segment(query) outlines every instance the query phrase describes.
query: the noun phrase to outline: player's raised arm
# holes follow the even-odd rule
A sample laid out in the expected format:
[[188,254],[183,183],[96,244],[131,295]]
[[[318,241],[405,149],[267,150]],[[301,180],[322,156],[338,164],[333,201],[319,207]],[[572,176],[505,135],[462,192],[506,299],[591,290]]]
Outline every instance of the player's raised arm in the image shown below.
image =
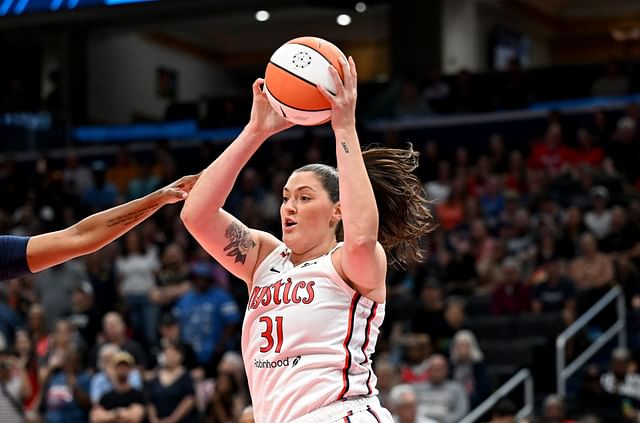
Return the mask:
[[250,121],[241,133],[212,164],[205,169],[193,189],[182,210],[181,217],[188,230],[205,249],[224,267],[238,277],[250,284],[254,268],[279,242],[276,238],[267,233],[247,228],[244,224],[222,209],[241,170],[264,141],[269,137],[293,125],[275,113],[261,88],[264,81],[258,78],[253,85],[253,102]]
[[[376,200],[363,158],[357,133],[355,113],[357,94],[357,75],[354,61],[350,57],[348,61],[341,60],[344,77],[343,83],[333,66],[330,70],[336,86],[337,93],[334,97],[325,89],[320,90],[330,102],[332,109],[332,126],[336,139],[336,154],[339,177],[340,205],[344,232],[344,245],[340,263],[345,274],[363,295],[384,287],[386,268],[386,258],[382,246],[377,242],[379,218]],[[378,295],[374,295],[380,302],[384,301],[384,291]]]
[[128,231],[143,221],[164,205],[181,201],[186,198],[199,175],[189,175],[182,178],[146,196],[107,210],[94,214],[63,230],[38,235],[29,239],[26,246],[26,257],[30,272],[37,272],[77,257],[91,253],[103,247]]

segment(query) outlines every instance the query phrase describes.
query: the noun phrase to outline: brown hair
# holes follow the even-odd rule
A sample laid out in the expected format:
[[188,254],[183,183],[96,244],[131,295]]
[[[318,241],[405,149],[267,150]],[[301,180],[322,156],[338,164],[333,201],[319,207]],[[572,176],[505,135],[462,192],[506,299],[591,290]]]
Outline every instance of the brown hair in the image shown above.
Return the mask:
[[[375,196],[379,214],[378,240],[386,251],[390,265],[397,267],[404,267],[409,263],[421,261],[424,257],[421,245],[422,237],[432,229],[432,217],[427,207],[427,201],[423,187],[419,179],[413,172],[418,164],[418,154],[409,143],[408,149],[399,149],[376,147],[366,149],[362,154],[365,165]],[[312,172],[319,178],[333,203],[339,201],[338,171],[333,167],[322,164],[311,164],[299,168],[295,172]],[[339,224],[336,233],[338,240],[342,240],[342,225]]]

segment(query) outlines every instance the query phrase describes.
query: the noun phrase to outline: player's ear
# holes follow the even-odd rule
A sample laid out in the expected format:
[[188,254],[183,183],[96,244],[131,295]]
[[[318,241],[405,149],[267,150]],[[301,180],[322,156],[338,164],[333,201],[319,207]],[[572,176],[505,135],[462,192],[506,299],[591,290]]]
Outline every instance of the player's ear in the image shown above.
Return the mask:
[[333,207],[333,211],[331,219],[331,225],[333,226],[340,222],[342,220],[340,203],[338,201]]

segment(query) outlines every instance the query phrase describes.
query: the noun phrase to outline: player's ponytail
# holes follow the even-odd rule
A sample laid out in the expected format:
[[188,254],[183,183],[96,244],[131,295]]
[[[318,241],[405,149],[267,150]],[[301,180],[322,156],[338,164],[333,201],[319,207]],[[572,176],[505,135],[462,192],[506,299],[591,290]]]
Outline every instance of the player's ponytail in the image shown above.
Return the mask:
[[413,172],[418,164],[418,154],[409,144],[408,149],[399,149],[379,147],[374,147],[363,151],[363,157],[376,199],[379,215],[379,230],[378,239],[387,253],[389,263],[396,267],[403,267],[411,263],[420,261],[425,257],[421,244],[424,235],[432,230],[433,224],[432,216],[427,206],[427,201],[421,181]]
[[[386,251],[389,264],[395,267],[403,267],[413,262],[417,262],[423,260],[423,251],[421,247],[421,241],[424,235],[432,229],[432,217],[428,209],[424,190],[420,181],[413,173],[418,163],[418,155],[410,144],[408,150],[377,147],[366,149],[362,154],[375,196],[379,214],[379,223],[378,240]],[[297,169],[296,172],[308,171],[314,173],[321,181],[333,202],[339,201],[338,171],[334,168],[323,164],[310,164]],[[338,224],[336,235],[340,242],[343,238],[342,225]]]

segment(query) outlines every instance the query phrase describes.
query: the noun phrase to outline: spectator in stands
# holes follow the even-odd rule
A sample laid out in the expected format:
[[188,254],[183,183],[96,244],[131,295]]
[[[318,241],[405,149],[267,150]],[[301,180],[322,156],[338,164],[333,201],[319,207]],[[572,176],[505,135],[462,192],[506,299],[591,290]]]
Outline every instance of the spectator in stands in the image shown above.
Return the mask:
[[454,172],[455,176],[460,176],[461,174],[465,174],[465,176],[469,176],[469,169],[471,166],[469,152],[468,148],[464,146],[459,146],[455,148],[454,157]]
[[444,287],[447,294],[460,295],[470,295],[476,285],[477,276],[476,269],[475,260],[471,250],[471,242],[469,238],[468,233],[460,231],[451,233],[449,237],[449,242],[451,246],[451,257],[445,268],[445,277],[446,283]]
[[491,420],[487,423],[514,423],[516,422],[515,418],[517,411],[516,405],[511,401],[507,399],[501,399],[496,405],[493,409],[492,416]]
[[82,203],[87,207],[89,212],[92,213],[107,209],[115,206],[118,200],[118,192],[116,187],[106,180],[106,166],[104,162],[100,161],[96,161],[92,164],[93,178],[94,182],[93,186],[83,193]]
[[426,182],[437,179],[439,170],[438,165],[441,161],[440,152],[436,141],[431,140],[424,143],[423,151],[419,158],[419,165],[415,172],[419,176],[421,181]]
[[469,400],[470,407],[473,408],[480,404],[486,397],[489,391],[489,385],[486,370],[484,363],[484,356],[473,333],[467,330],[460,330],[455,335],[451,344],[450,353],[450,357],[452,372],[452,379],[460,383],[466,393]]
[[546,234],[553,236],[556,230],[561,224],[561,220],[562,216],[560,207],[557,201],[549,193],[545,193],[537,199],[537,211],[533,217],[534,224],[537,225],[539,230],[546,230]]
[[31,387],[31,391],[30,395],[24,398],[23,403],[26,418],[33,420],[37,415],[37,409],[39,404],[41,384],[39,378],[39,372],[38,361],[35,352],[33,342],[27,330],[23,328],[16,329],[15,335],[14,350],[18,358],[18,362],[25,370],[26,376]]
[[113,389],[104,394],[100,399],[98,404],[94,406],[91,412],[90,419],[91,423],[138,423],[142,422],[145,416],[144,399],[143,393],[139,390],[132,387],[129,383],[129,373],[134,367],[135,363],[132,354],[122,351],[115,354],[112,358],[111,362],[113,378]]
[[575,420],[567,419],[565,415],[565,405],[563,400],[560,396],[556,395],[550,395],[545,398],[543,406],[543,415],[540,423],[575,423]]
[[451,168],[449,162],[445,161],[440,161],[437,165],[438,172],[437,179],[433,180],[428,180],[424,185],[425,191],[428,199],[436,204],[440,204],[446,201],[450,196],[452,188],[452,181]]
[[433,278],[428,278],[424,283],[420,291],[420,296],[419,300],[411,314],[411,328],[412,332],[426,334],[430,335],[431,340],[442,337],[440,336],[447,332],[446,323],[444,319],[445,303],[443,297],[443,291],[438,281]]
[[478,282],[474,291],[476,295],[484,295],[489,294],[494,291],[494,290],[503,278],[502,268],[502,264],[507,256],[507,252],[505,244],[503,240],[498,239],[493,243],[493,247],[491,253],[483,259],[476,262],[476,269],[478,276]]
[[[35,288],[36,296],[43,307],[46,318],[46,324],[51,325],[61,318],[69,314],[71,310],[73,291],[88,279],[85,266],[80,260],[72,260],[47,269],[35,275]],[[53,329],[50,325],[49,329]]]
[[547,172],[550,176],[554,177],[565,171],[573,155],[572,151],[563,144],[563,135],[561,126],[558,124],[551,124],[547,129],[542,143],[535,144],[527,161],[530,168]]
[[[466,183],[463,178],[457,177],[452,183],[450,187],[450,191],[441,203],[436,203],[434,204],[437,220],[444,230],[450,231],[462,224],[464,217],[464,209],[466,193]],[[431,194],[427,193],[427,198],[431,199]]]
[[9,306],[7,299],[5,297],[4,293],[0,292],[0,349],[4,349],[11,343],[14,336],[14,328],[19,326],[22,322],[21,316]]
[[509,152],[509,166],[505,173],[505,188],[515,193],[524,194],[527,190],[527,170],[523,156],[521,152],[517,150],[513,150]]
[[438,351],[448,354],[450,349],[452,340],[455,334],[463,327],[465,319],[465,301],[463,297],[455,296],[449,296],[446,301],[444,313],[444,321],[445,319],[444,331],[440,334],[436,333],[437,337],[435,341]]
[[223,423],[231,421],[234,419],[234,398],[239,392],[239,387],[235,379],[231,374],[224,372],[220,372],[217,377],[214,392],[211,401],[210,417],[208,420],[212,423]]
[[414,384],[423,383],[429,380],[430,376],[430,366],[429,361],[432,351],[431,338],[425,334],[408,334],[399,341],[400,345],[403,350],[403,360],[400,366],[400,379],[402,383]]
[[98,354],[103,344],[109,343],[114,344],[120,349],[130,353],[134,358],[136,363],[143,369],[146,367],[147,361],[146,355],[140,344],[133,340],[128,338],[126,332],[126,327],[121,315],[116,312],[109,312],[104,316],[102,324],[103,333],[100,336],[102,341],[95,345],[90,355],[90,363],[91,367],[95,368]]
[[604,110],[598,109],[593,112],[592,116],[592,120],[589,126],[589,128],[594,137],[595,145],[602,147],[606,145],[609,141],[613,132],[613,128],[612,121]]
[[621,399],[615,394],[605,391],[601,383],[601,374],[597,366],[593,365],[589,365],[585,369],[582,383],[578,391],[576,401],[574,405],[576,409],[583,413],[592,413],[598,416],[605,422],[614,422],[623,421]]
[[152,173],[158,177],[163,182],[168,176],[171,181],[178,179],[178,166],[174,157],[174,152],[169,147],[167,141],[160,141],[155,144],[153,154]]
[[558,259],[558,254],[556,246],[555,231],[555,227],[548,224],[540,222],[540,233],[537,242],[537,247],[535,263],[538,269],[547,262]]
[[[3,299],[7,307],[11,309],[14,313],[16,318],[23,322],[27,317],[29,308],[36,300],[33,288],[33,279],[31,278],[21,277],[23,278],[18,278],[10,279],[5,286],[6,290],[5,297]],[[4,329],[2,333],[6,333]]]
[[172,243],[166,246],[162,254],[161,262],[161,266],[157,274],[156,282],[156,286],[151,289],[149,296],[152,302],[161,308],[162,314],[171,311],[177,300],[189,290],[191,285],[189,280],[190,272],[190,267],[186,260],[183,247],[177,243]]
[[594,236],[589,233],[584,233],[580,238],[580,242],[581,254],[570,262],[570,274],[575,283],[577,290],[582,291],[593,289],[599,289],[607,286],[613,280],[614,274],[612,261],[610,256],[602,253],[598,249]]
[[487,225],[491,228],[495,228],[498,224],[499,218],[503,211],[505,206],[505,198],[503,194],[503,189],[501,185],[501,181],[495,176],[488,177],[488,179],[483,193],[479,199]]
[[637,403],[640,399],[640,375],[636,373],[630,373],[631,354],[629,350],[620,346],[614,350],[611,357],[610,371],[602,375],[600,382],[604,390],[609,393],[615,394],[624,399],[628,399]]
[[502,232],[502,236],[506,237],[505,244],[509,255],[514,257],[519,260],[524,271],[530,271],[535,260],[536,252],[536,244],[535,246],[536,237],[533,231],[531,218],[529,212],[524,208],[519,208],[516,212],[512,227],[505,227]]
[[195,418],[194,414],[195,396],[194,383],[188,371],[183,365],[183,354],[178,344],[167,342],[164,346],[160,361],[160,369],[157,375],[149,384],[147,389],[148,393],[147,408],[150,423],[156,423],[168,421],[178,423],[195,423]]
[[99,301],[95,301],[93,306],[99,319],[102,320],[106,313],[117,308],[119,299],[117,291],[115,272],[115,258],[118,253],[117,243],[112,243],[97,251],[87,256],[85,260],[88,276],[88,280],[92,285],[94,292],[94,299],[99,299]]
[[416,393],[414,388],[412,385],[404,384],[394,386],[391,390],[389,400],[389,408],[393,415],[395,423],[436,423],[436,421],[427,417],[418,415],[418,407]]
[[63,186],[65,194],[69,195],[75,201],[79,200],[82,196],[93,184],[93,176],[90,169],[79,161],[77,154],[74,150],[68,150],[67,153],[65,166],[62,175]]
[[612,160],[616,171],[626,179],[628,183],[633,184],[637,181],[638,175],[640,175],[640,170],[637,165],[638,156],[640,153],[638,143],[638,125],[630,116],[626,116],[619,119],[617,123],[617,128],[610,141],[605,147],[606,153]]
[[618,63],[613,60],[609,60],[606,65],[606,71],[605,75],[597,79],[593,84],[591,88],[591,96],[608,96],[623,95],[628,93],[630,88],[630,81],[626,76],[620,73],[620,69]]
[[109,168],[106,172],[106,180],[113,185],[120,194],[123,195],[127,192],[128,183],[140,175],[140,169],[132,155],[125,146],[121,146],[117,152],[114,165],[109,167]]
[[34,344],[34,351],[38,360],[42,359],[47,353],[49,338],[49,332],[46,326],[43,307],[39,303],[35,303],[30,306],[27,323],[27,328],[31,336],[31,338]]
[[235,395],[234,402],[234,416],[239,415],[242,409],[251,403],[250,396],[246,374],[242,357],[240,353],[235,351],[226,351],[220,361],[217,368],[217,374],[227,374],[233,377],[238,388],[237,394]]
[[481,197],[487,194],[487,186],[494,173],[491,160],[488,155],[482,155],[478,157],[475,165],[469,169],[470,173],[468,181],[468,190],[470,194],[476,197]]
[[503,279],[492,293],[491,305],[492,313],[497,315],[508,314],[519,314],[529,311],[531,297],[529,288],[522,279],[520,263],[517,259],[511,258],[506,258],[502,264],[502,271]]
[[486,223],[482,219],[477,219],[471,222],[470,233],[471,251],[476,263],[476,270],[478,267],[478,263],[488,260],[492,256],[496,240],[489,234]]
[[435,69],[430,72],[427,83],[421,94],[422,98],[429,110],[430,110],[436,113],[446,113],[450,111],[451,107],[450,100],[451,92],[451,88],[447,82],[443,79],[441,73]]
[[572,259],[576,256],[579,249],[580,239],[581,235],[587,230],[583,223],[582,214],[581,210],[577,207],[572,206],[565,210],[562,228],[558,238],[556,247],[559,257],[567,259]]
[[98,311],[94,306],[94,291],[92,286],[89,282],[85,281],[74,289],[71,300],[71,311],[67,319],[81,337],[82,343],[84,348],[94,345],[100,326],[100,318],[98,315]]
[[153,172],[153,167],[151,163],[145,162],[141,167],[140,173],[134,178],[130,180],[127,186],[126,195],[127,199],[130,200],[143,197],[161,187],[163,180],[162,178]]
[[135,230],[125,234],[123,254],[116,259],[116,272],[120,282],[120,292],[127,306],[135,337],[144,345],[148,347],[153,346],[157,340],[157,324],[159,311],[158,306],[153,303],[149,297],[149,291],[156,285],[156,275],[161,266],[156,245],[144,245],[140,231]]
[[394,116],[400,118],[420,117],[428,114],[430,110],[427,105],[420,96],[418,85],[416,82],[406,78],[402,83],[396,102],[394,109]]
[[[116,344],[103,344],[99,350],[98,355],[98,365],[97,363],[98,372],[92,376],[90,384],[90,397],[93,404],[97,404],[105,393],[109,392],[113,387],[112,376],[112,360],[118,352],[122,351]],[[142,389],[143,383],[142,373],[137,369],[133,369],[128,373],[129,385],[137,389]]]
[[236,328],[240,320],[240,314],[236,303],[229,293],[218,287],[212,286],[212,275],[208,266],[204,266],[198,262],[193,265],[191,270],[192,288],[177,303],[174,311],[179,321],[183,340],[191,345],[196,353],[200,363],[210,375],[214,373],[218,362],[225,351],[233,347],[237,334]]
[[431,418],[441,423],[456,423],[469,412],[469,402],[463,387],[459,382],[452,380],[448,380],[449,370],[447,359],[443,356],[439,354],[435,354],[429,359],[430,365],[430,377],[428,382],[419,385],[415,387],[418,399],[418,412],[420,416]]
[[378,358],[374,363],[375,373],[377,377],[377,382],[376,387],[378,391],[378,397],[383,407],[387,408],[390,407],[390,393],[393,387],[399,384],[399,371],[395,365],[390,360]]
[[40,381],[44,380],[47,375],[57,370],[64,361],[66,357],[71,355],[76,351],[81,355],[85,346],[80,343],[80,337],[75,330],[69,320],[59,320],[56,324],[55,330],[50,337],[48,348],[45,356],[40,361]]
[[251,167],[247,167],[241,173],[239,181],[234,189],[231,193],[228,200],[229,207],[229,211],[235,215],[241,214],[243,206],[243,204],[247,198],[253,200],[254,203],[259,204],[263,201],[265,195],[265,191],[262,186],[259,174],[255,168]]
[[584,219],[586,227],[594,236],[598,240],[604,238],[610,232],[611,216],[611,212],[607,207],[609,196],[608,190],[602,186],[597,186],[591,189],[590,195],[592,199],[592,209],[586,213]]
[[173,345],[177,345],[182,355],[182,365],[190,371],[193,379],[202,379],[204,375],[204,369],[200,367],[199,361],[197,356],[191,345],[182,341],[180,335],[180,326],[178,321],[173,313],[169,312],[164,314],[160,320],[160,339],[158,345],[154,350],[156,363],[160,363],[164,347],[169,344]]
[[557,260],[553,259],[548,261],[543,265],[542,270],[544,273],[542,281],[534,286],[533,291],[531,309],[534,313],[547,312],[559,312],[575,314],[576,303],[574,282],[562,273],[562,264]]
[[13,352],[5,349],[0,351],[0,385],[4,389],[0,389],[0,421],[4,423],[22,423],[24,414],[23,400],[31,395],[31,386],[29,382],[28,377],[17,357]]
[[502,134],[498,133],[493,133],[489,139],[489,156],[492,170],[497,174],[503,174],[507,172],[509,168],[509,153],[506,148]]
[[91,402],[89,394],[91,376],[86,372],[82,370],[82,360],[78,350],[72,349],[44,374],[42,378],[43,388],[43,400],[45,412],[44,418],[47,423],[84,423],[88,421]]
[[586,128],[582,127],[577,130],[577,148],[574,152],[574,156],[571,162],[575,165],[579,165],[584,164],[596,168],[600,166],[604,158],[604,149],[600,146],[594,145],[593,137],[589,131]]
[[630,250],[640,243],[640,231],[638,227],[628,222],[627,216],[627,212],[623,206],[614,206],[611,210],[611,215],[609,228],[609,232],[606,236],[599,240],[599,248],[605,253],[615,253],[626,254]]

